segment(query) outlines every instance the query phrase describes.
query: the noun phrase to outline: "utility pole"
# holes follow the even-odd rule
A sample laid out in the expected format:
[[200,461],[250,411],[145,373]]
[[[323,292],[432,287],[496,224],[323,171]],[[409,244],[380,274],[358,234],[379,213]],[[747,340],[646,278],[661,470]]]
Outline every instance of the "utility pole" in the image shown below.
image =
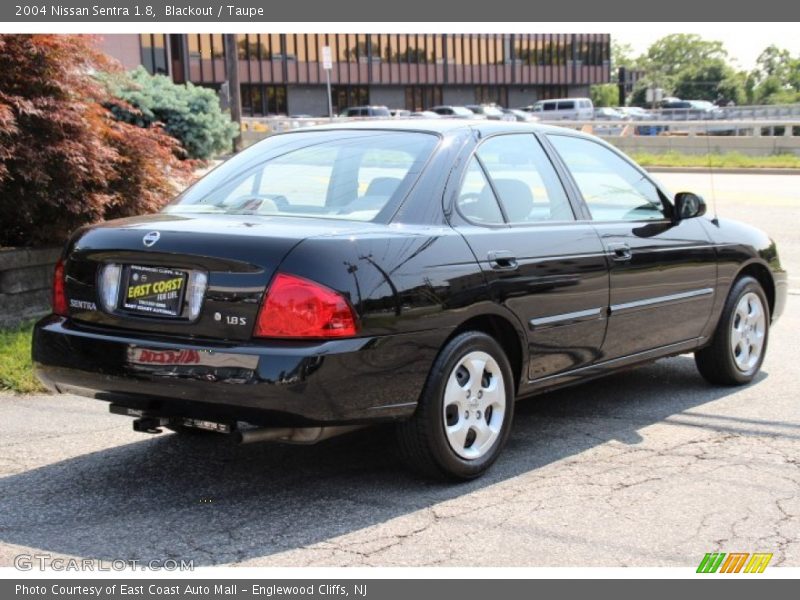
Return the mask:
[[242,151],[243,145],[241,130],[242,111],[241,104],[241,91],[239,79],[238,56],[238,50],[236,36],[235,34],[223,34],[224,44],[226,73],[230,99],[231,119],[237,124],[238,130],[238,134],[233,140],[233,146],[234,152]]
[[332,54],[330,46],[322,46],[323,67],[326,74],[328,107],[329,120],[333,121],[333,115],[331,91],[330,73],[332,68]]

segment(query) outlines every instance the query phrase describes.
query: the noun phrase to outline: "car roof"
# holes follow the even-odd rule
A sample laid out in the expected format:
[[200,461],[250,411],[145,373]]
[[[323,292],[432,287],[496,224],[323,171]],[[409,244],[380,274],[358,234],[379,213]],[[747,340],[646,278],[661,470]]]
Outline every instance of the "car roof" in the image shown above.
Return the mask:
[[547,132],[574,133],[579,135],[580,132],[562,127],[537,123],[527,123],[508,121],[495,121],[472,119],[445,119],[375,119],[367,121],[359,121],[337,122],[309,127],[294,131],[351,130],[382,130],[413,131],[431,133],[442,135],[457,133],[458,131],[473,130],[484,136],[502,133]]

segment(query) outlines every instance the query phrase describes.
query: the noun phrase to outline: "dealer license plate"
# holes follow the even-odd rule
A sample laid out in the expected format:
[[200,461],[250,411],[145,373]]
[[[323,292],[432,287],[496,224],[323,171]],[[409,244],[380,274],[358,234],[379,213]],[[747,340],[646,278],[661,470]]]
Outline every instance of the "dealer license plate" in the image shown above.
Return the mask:
[[188,275],[185,271],[181,271],[160,267],[130,265],[125,269],[124,284],[119,307],[124,310],[139,314],[157,316],[176,317],[181,314],[187,283]]

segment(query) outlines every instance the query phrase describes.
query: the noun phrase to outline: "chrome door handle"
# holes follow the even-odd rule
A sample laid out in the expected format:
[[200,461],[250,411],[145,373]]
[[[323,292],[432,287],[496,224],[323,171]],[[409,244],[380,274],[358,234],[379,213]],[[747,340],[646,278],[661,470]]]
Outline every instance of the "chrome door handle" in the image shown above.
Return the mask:
[[631,260],[632,256],[632,251],[630,246],[626,243],[614,243],[612,244],[608,244],[608,248],[614,261],[627,261]]
[[516,270],[519,266],[515,256],[514,256],[508,251],[490,251],[488,254],[488,260],[492,268],[496,270]]

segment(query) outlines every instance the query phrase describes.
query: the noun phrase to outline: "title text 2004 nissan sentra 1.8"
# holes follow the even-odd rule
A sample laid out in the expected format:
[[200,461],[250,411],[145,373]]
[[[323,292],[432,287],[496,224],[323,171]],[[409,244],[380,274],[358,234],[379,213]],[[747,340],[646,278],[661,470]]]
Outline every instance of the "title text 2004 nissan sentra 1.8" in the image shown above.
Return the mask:
[[112,412],[134,416],[137,431],[219,431],[245,442],[260,440],[312,442],[373,422],[396,422],[396,446],[411,465],[431,476],[467,479],[480,475],[495,461],[509,436],[516,399],[667,356],[694,351],[699,372],[713,384],[732,385],[749,383],[762,366],[770,327],[785,305],[786,279],[773,244],[764,233],[747,225],[704,217],[704,200],[686,191],[673,197],[621,153],[596,138],[565,129],[515,123],[411,120],[335,125],[275,135],[232,158],[187,190],[160,214],[108,222],[78,230],[69,241],[55,273],[53,314],[36,325],[33,355],[40,378],[59,392],[83,394],[110,402]]

